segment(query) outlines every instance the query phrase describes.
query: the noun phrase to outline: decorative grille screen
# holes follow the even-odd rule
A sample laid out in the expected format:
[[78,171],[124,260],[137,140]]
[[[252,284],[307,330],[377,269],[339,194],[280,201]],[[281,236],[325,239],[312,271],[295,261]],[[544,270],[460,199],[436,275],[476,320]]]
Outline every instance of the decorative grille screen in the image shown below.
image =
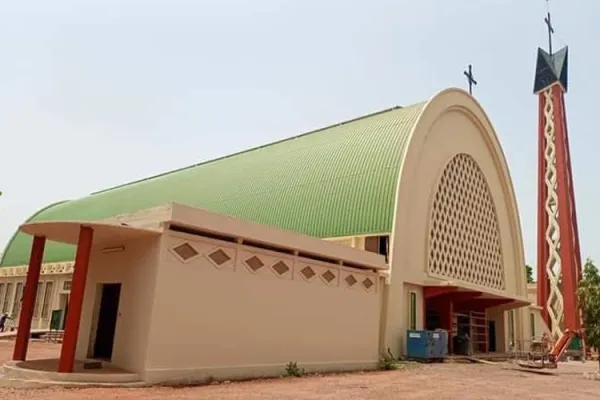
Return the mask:
[[431,214],[429,237],[428,273],[436,276],[463,281],[478,285],[501,290],[505,290],[505,278],[497,214],[485,177],[474,159],[466,154],[459,154],[452,159],[445,169],[436,191]]

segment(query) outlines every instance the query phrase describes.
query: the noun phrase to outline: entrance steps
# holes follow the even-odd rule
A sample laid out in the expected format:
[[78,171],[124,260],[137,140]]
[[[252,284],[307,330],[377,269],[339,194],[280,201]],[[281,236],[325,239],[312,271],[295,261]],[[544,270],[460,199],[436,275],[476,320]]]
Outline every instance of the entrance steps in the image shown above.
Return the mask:
[[[32,328],[30,337],[34,339],[41,337],[45,335],[49,332],[47,329],[33,329]],[[14,339],[17,335],[17,329],[9,331],[1,332],[0,335],[0,339]]]
[[42,339],[49,342],[56,343],[62,343],[64,334],[64,331],[49,331],[40,336],[40,339]]
[[113,383],[83,382],[76,382],[62,381],[23,379],[8,377],[0,372],[0,388],[29,389],[36,389],[56,387],[69,388],[140,388],[149,386],[145,382]]
[[135,388],[148,386],[149,385],[141,380],[138,374],[125,372],[113,373],[109,371],[105,371],[96,373],[92,372],[78,372],[78,370],[72,373],[58,373],[55,368],[35,369],[22,366],[25,364],[36,363],[35,360],[31,362],[7,362],[0,370],[0,387],[21,388],[40,388],[53,387],[76,388],[104,387]]

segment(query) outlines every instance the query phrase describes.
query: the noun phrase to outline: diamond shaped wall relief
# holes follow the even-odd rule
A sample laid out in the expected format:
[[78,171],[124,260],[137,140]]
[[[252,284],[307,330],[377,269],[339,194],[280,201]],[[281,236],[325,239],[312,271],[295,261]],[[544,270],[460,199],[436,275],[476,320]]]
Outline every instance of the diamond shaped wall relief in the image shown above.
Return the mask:
[[252,272],[256,272],[260,269],[265,265],[257,256],[253,256],[245,260],[245,264],[249,267]]
[[309,266],[306,266],[300,271],[304,278],[308,280],[312,279],[316,274],[313,269]]
[[327,283],[331,283],[336,277],[336,275],[330,270],[325,271],[321,276]]
[[218,249],[214,251],[210,253],[209,253],[207,257],[215,264],[218,266],[220,266],[231,260],[231,258],[225,251],[221,249]]
[[198,255],[199,253],[188,243],[184,243],[182,244],[177,246],[172,249],[173,252],[179,256],[182,260],[187,261],[192,258]]
[[351,287],[355,285],[358,282],[356,278],[352,275],[348,275],[345,279],[346,282],[349,287]]
[[276,273],[277,275],[281,276],[285,274],[289,271],[290,271],[290,267],[288,267],[286,263],[282,261],[280,261],[278,262],[272,266],[272,268]]

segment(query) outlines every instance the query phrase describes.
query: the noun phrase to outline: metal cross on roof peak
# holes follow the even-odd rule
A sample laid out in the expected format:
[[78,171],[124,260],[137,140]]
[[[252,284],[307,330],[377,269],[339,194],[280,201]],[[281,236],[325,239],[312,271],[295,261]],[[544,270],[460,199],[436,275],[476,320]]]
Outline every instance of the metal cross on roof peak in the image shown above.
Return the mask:
[[477,85],[477,81],[474,78],[474,76],[472,72],[472,65],[469,64],[468,69],[468,71],[464,71],[464,75],[467,77],[469,88],[469,94],[472,95],[472,89],[473,85]]
[[552,36],[555,32],[552,24],[550,11],[549,10],[549,0],[546,0],[548,8],[547,15],[544,20],[546,24],[548,29],[549,45],[549,53],[552,57],[553,52],[552,47]]

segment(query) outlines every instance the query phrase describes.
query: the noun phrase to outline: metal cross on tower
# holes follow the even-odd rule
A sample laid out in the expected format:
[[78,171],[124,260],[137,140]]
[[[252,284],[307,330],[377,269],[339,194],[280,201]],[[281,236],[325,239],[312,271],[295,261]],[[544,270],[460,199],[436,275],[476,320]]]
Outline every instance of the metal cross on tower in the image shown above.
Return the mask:
[[[548,29],[549,45],[549,54],[551,55],[553,54],[552,47],[552,36],[555,32],[551,21],[551,15],[549,10],[548,9],[547,14],[547,15],[544,20],[546,24]],[[548,2],[550,0],[546,0],[548,4]]]
[[474,78],[474,76],[472,72],[472,65],[469,65],[468,67],[468,71],[464,71],[464,75],[467,77],[469,88],[469,94],[472,95],[472,89],[473,85],[477,85],[477,81]]
[[567,74],[568,68],[568,47],[561,48],[555,55],[552,51],[552,36],[554,32],[549,11],[545,20],[549,34],[549,53],[538,47],[538,52],[534,86],[534,93],[539,97],[538,158],[537,271],[537,301],[542,310],[542,315],[556,340],[566,328],[575,331],[581,330],[581,319],[578,311],[576,291],[582,275],[580,249],[567,124],[565,98],[568,86]]

